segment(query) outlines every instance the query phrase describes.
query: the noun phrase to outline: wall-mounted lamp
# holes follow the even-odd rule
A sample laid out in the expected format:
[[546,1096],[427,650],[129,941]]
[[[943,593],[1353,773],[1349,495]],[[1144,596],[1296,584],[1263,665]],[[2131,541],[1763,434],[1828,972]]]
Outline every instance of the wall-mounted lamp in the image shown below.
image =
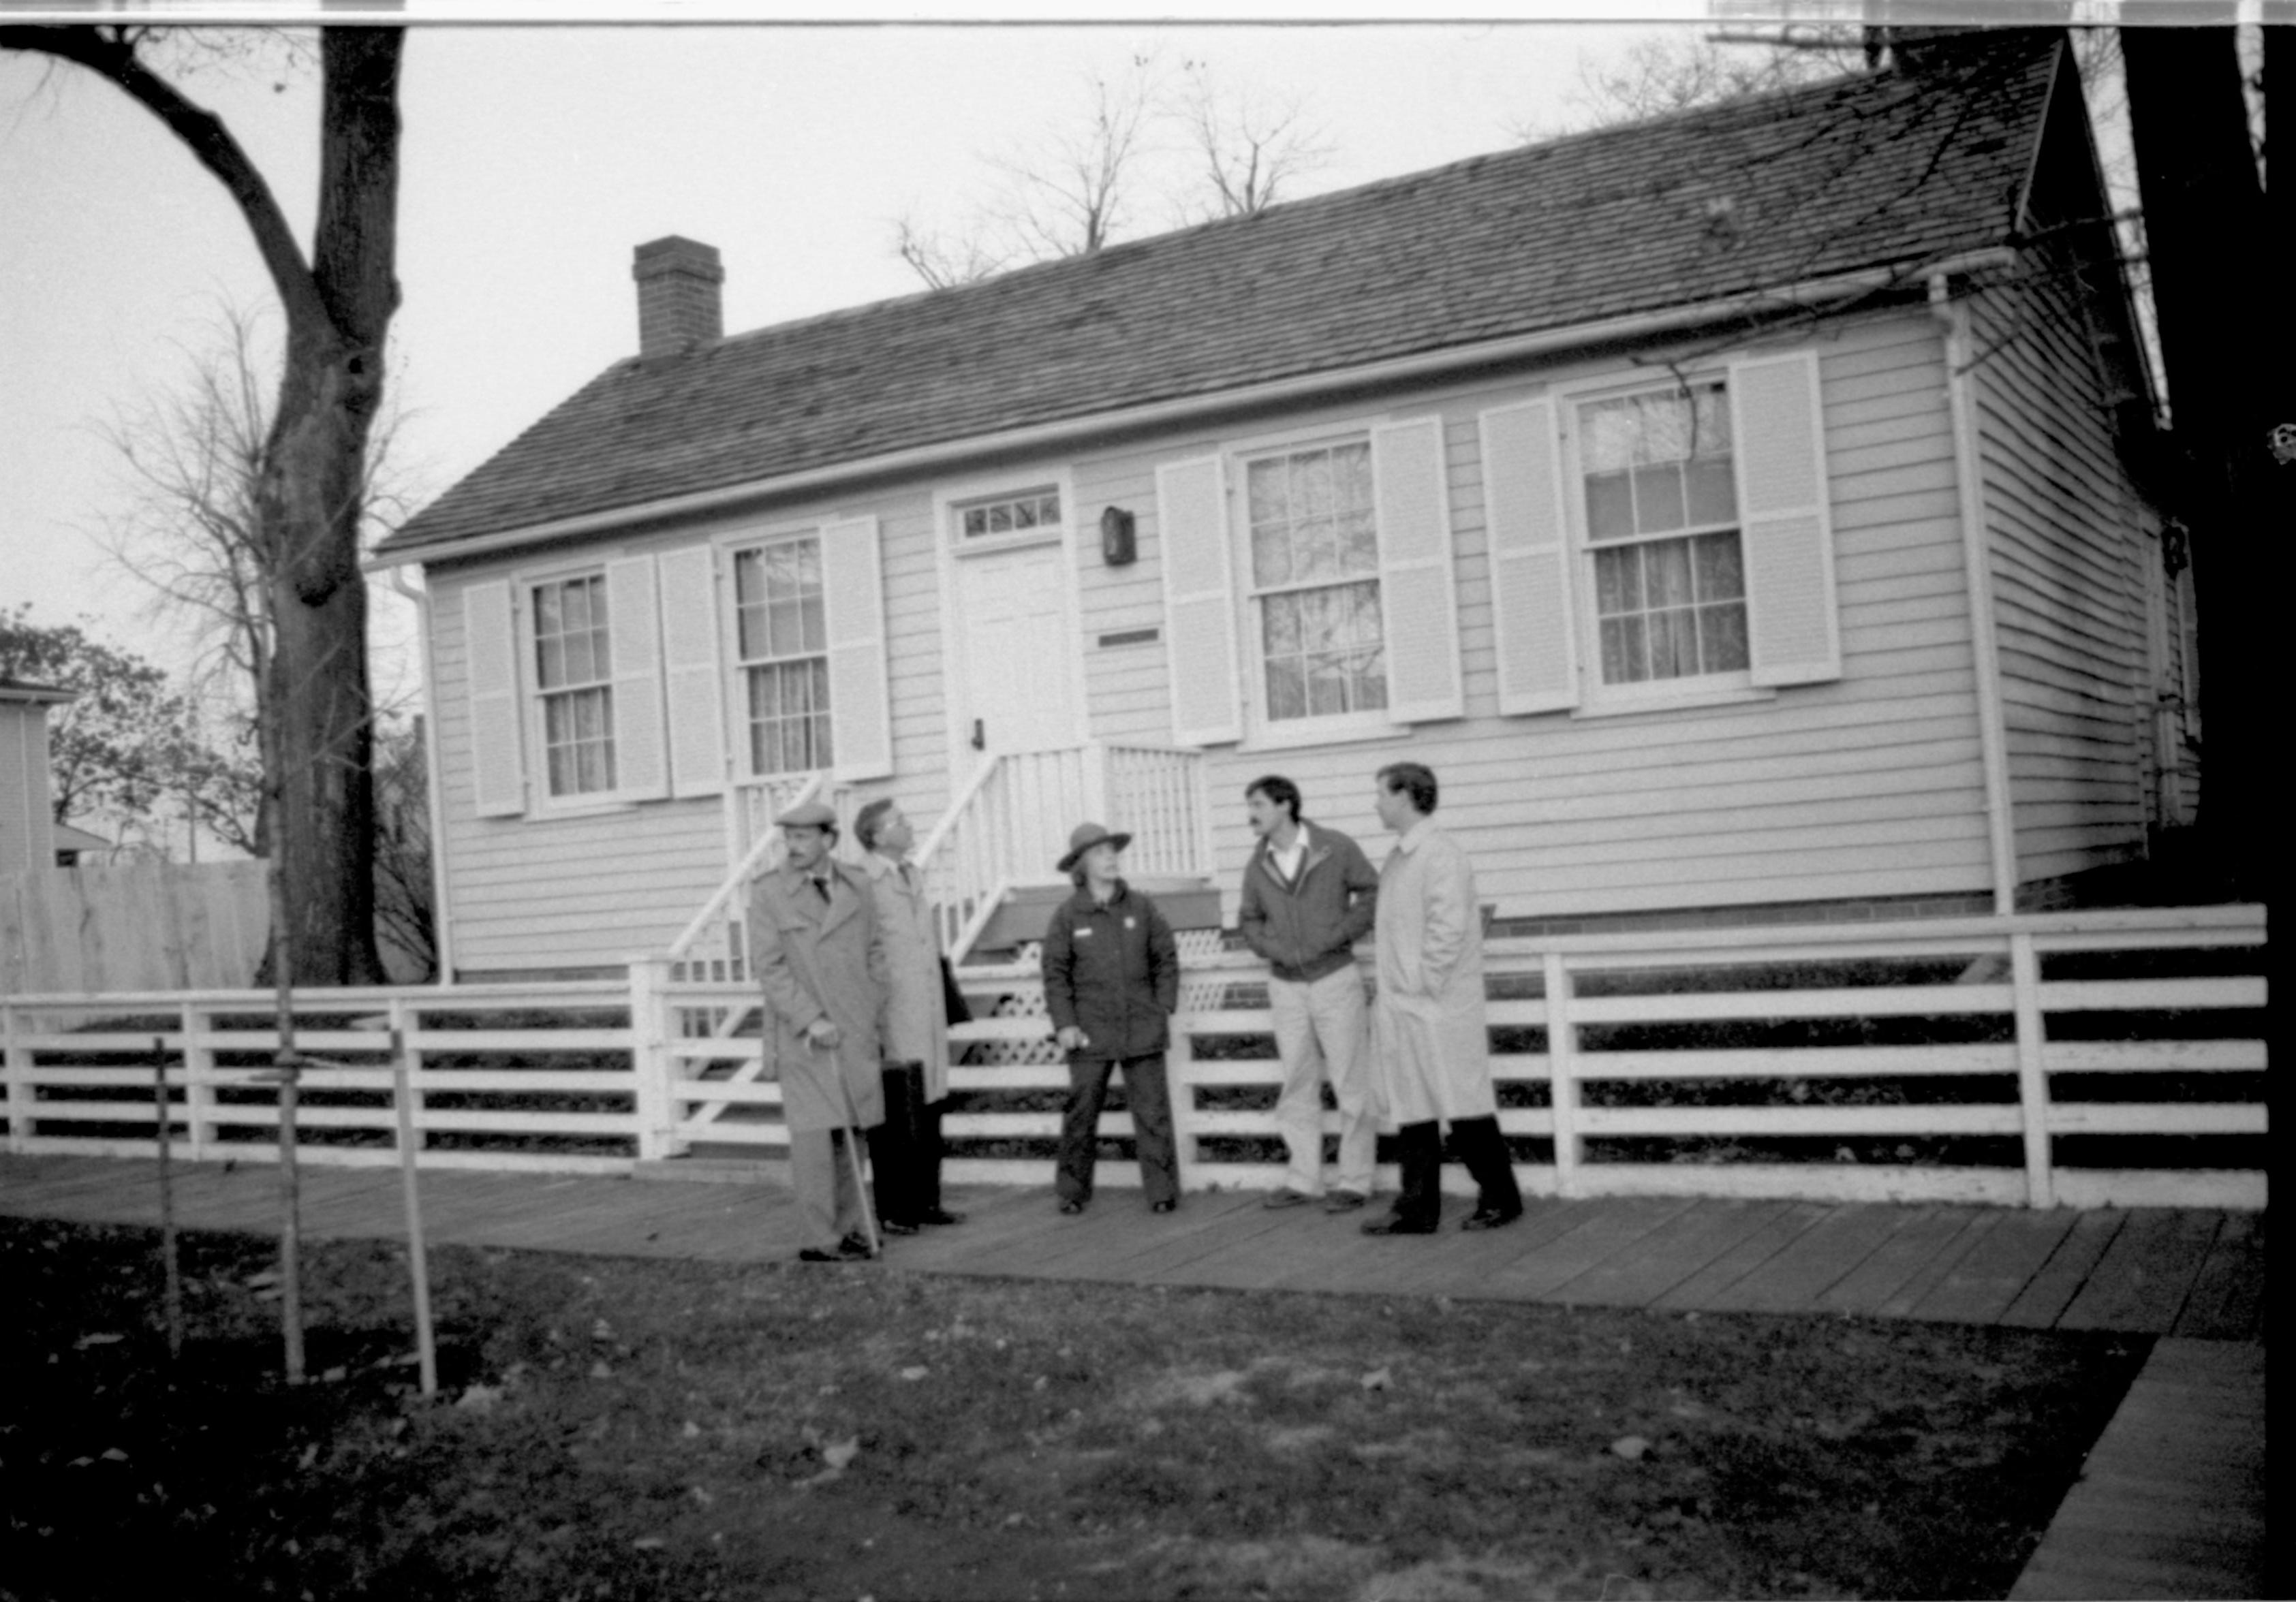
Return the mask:
[[1103,561],[1111,568],[1129,565],[1136,558],[1135,514],[1130,511],[1111,506],[1104,510],[1100,521]]

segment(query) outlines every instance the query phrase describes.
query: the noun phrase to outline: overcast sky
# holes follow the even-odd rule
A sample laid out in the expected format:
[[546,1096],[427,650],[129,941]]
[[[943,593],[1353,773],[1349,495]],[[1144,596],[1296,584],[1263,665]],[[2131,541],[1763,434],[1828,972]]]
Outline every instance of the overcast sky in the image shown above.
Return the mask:
[[[399,271],[405,298],[390,334],[397,401],[406,412],[398,462],[429,497],[441,492],[610,363],[636,352],[634,246],[676,232],[721,248],[729,333],[919,290],[890,247],[898,217],[958,221],[991,190],[989,159],[1081,117],[1089,75],[1120,76],[1134,54],[1207,63],[1218,84],[1301,101],[1333,154],[1300,192],[1339,188],[1508,146],[1521,126],[1556,119],[1583,51],[1616,51],[1639,29],[1626,25],[1544,22],[1457,25],[795,27],[416,28],[406,50]],[[0,62],[0,607],[28,600],[46,624],[90,615],[118,641],[170,659],[95,535],[120,500],[119,466],[90,428],[173,381],[210,334],[219,307],[275,304],[243,223],[223,190],[150,115],[90,74],[12,54]],[[184,86],[225,119],[304,230],[315,208],[316,76],[257,62],[201,69]],[[404,609],[384,605],[386,634],[405,638]]]

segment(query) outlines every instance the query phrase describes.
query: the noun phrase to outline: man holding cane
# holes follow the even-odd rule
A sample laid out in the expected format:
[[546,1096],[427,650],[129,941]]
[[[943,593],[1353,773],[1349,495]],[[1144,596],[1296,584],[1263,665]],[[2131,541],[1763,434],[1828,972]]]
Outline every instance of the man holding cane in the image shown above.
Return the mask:
[[765,1000],[765,1075],[782,1083],[792,1184],[804,1245],[798,1256],[805,1262],[864,1261],[876,1255],[875,1230],[859,1182],[859,1135],[883,1122],[880,1037],[886,991],[884,951],[870,887],[829,855],[838,830],[830,807],[816,801],[793,808],[776,820],[785,837],[786,858],[752,885],[748,911],[749,946]]

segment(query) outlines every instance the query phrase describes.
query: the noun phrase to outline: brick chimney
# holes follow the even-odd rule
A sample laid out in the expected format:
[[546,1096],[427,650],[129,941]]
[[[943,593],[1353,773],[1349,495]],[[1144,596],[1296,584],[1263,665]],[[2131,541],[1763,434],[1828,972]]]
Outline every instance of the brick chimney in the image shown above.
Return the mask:
[[724,336],[720,287],[726,278],[717,248],[673,234],[636,247],[632,274],[638,286],[640,357],[645,359],[675,355]]

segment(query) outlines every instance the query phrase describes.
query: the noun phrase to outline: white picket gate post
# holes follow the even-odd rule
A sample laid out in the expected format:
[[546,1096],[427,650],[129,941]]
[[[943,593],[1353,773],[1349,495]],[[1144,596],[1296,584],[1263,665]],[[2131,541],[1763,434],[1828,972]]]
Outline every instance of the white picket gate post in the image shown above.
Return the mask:
[[2015,1043],[2029,1205],[2038,1209],[2054,1206],[2052,1142],[2049,1126],[2049,1094],[2044,1058],[2045,1028],[2039,999],[2039,967],[2032,934],[2019,931],[2009,936],[2014,1002]]
[[204,1009],[195,1002],[187,1001],[181,1007],[182,1054],[185,1091],[184,1113],[192,1159],[205,1159],[216,1140],[217,1128],[211,1115],[215,1105],[215,1052],[202,1040],[208,1026]]
[[19,1041],[20,1018],[14,1006],[0,999],[0,1071],[4,1071],[8,1112],[8,1145],[12,1153],[27,1150],[33,1133],[34,1094],[30,1080],[31,1051]]
[[[1181,1193],[1193,1191],[1199,1162],[1195,1144],[1195,1056],[1192,1011],[1176,1012],[1170,1018],[1171,1047],[1168,1054],[1168,1094],[1176,1163],[1176,1181]],[[1127,1083],[1128,1102],[1132,1100],[1131,1087]],[[1135,1120],[1136,1140],[1138,1126],[1136,1103]]]
[[1579,1170],[1583,1155],[1583,1138],[1576,1132],[1579,1094],[1577,1082],[1575,1025],[1569,1015],[1569,977],[1562,953],[1550,951],[1543,955],[1543,968],[1554,1156],[1557,1195],[1569,1197],[1580,1194]]
[[668,958],[642,955],[629,959],[629,1024],[637,1124],[637,1156],[640,1160],[661,1160],[672,1155],[670,1135],[676,1106],[671,1081],[676,1063],[668,1051],[668,1009],[664,991],[668,981],[670,964]]

